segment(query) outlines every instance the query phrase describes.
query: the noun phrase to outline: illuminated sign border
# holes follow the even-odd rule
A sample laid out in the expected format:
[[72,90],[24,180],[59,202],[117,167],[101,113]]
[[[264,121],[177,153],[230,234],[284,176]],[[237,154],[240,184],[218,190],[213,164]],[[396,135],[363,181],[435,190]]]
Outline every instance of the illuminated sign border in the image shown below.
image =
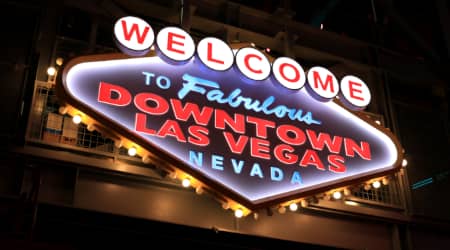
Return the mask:
[[[302,191],[300,197],[298,192],[291,195],[287,195],[256,204],[250,202],[238,194],[214,180],[212,180],[199,172],[192,171],[190,167],[180,160],[171,157],[168,153],[138,136],[124,129],[108,118],[91,110],[91,108],[79,102],[69,94],[62,90],[64,86],[57,88],[59,96],[65,100],[71,105],[95,120],[97,124],[106,124],[103,128],[98,125],[100,131],[108,133],[112,133],[113,137],[121,139],[127,139],[135,142],[139,145],[143,147],[151,154],[162,160],[161,164],[170,170],[175,169],[179,169],[187,173],[201,182],[214,192],[217,191],[221,194],[215,194],[221,196],[225,199],[228,198],[240,203],[246,207],[252,209],[257,209],[274,205],[294,199],[305,197],[332,189],[342,187],[370,179],[387,175],[396,171],[400,168],[400,162],[402,158],[402,151],[399,143],[395,136],[387,129],[377,124],[363,114],[350,110],[335,99],[334,102],[357,117],[361,119],[390,138],[394,144],[398,153],[396,161],[392,169],[371,175],[365,175],[325,186],[308,191]],[[60,78],[58,83],[62,83],[70,69],[78,63],[133,58],[123,54],[112,54],[106,55],[85,56],[77,58],[69,62]],[[155,52],[151,51],[147,56],[156,56]],[[112,131],[107,129],[111,127]],[[122,133],[117,132],[122,130]]]

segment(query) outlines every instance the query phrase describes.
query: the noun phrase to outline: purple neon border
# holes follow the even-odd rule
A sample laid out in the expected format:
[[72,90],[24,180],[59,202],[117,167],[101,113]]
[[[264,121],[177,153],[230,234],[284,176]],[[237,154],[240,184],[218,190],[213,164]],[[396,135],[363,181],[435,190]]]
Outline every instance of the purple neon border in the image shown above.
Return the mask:
[[[397,160],[399,153],[395,144],[387,135],[364,121],[332,101],[327,103],[323,103],[323,108],[327,107],[337,112],[339,112],[348,119],[353,119],[358,125],[358,127],[362,127],[373,136],[382,140],[386,147],[391,154],[384,159],[383,164],[378,163],[376,164],[386,166],[381,168],[376,168],[376,166],[372,166],[370,170],[343,178],[339,176],[332,180],[328,179],[325,185],[323,182],[325,180],[318,180],[314,183],[300,189],[294,188],[290,190],[268,190],[256,196],[251,196],[242,192],[238,187],[233,187],[222,181],[215,178],[206,172],[198,171],[238,194],[255,203],[261,202],[274,196],[278,196],[282,194],[293,192],[304,192],[326,186],[345,181],[347,179],[353,179],[362,174],[367,175],[383,172],[394,168],[394,165]],[[94,62],[85,62],[75,65],[67,72],[63,86],[68,94],[74,99],[88,106],[92,106],[81,97],[77,97],[78,90],[73,88],[71,83],[76,80],[76,74],[84,70],[98,67],[102,68],[120,65],[120,67],[130,67],[144,63],[164,63],[159,57],[146,57],[144,58],[133,58],[117,60],[109,60]],[[129,132],[134,134],[147,141],[147,138],[133,131],[134,127],[133,125],[126,125]],[[183,159],[179,158],[168,150],[169,154],[186,163],[189,167],[191,165]],[[109,117],[115,120],[121,120],[113,114]],[[307,91],[303,87],[301,91]],[[196,172],[198,168],[193,168]]]

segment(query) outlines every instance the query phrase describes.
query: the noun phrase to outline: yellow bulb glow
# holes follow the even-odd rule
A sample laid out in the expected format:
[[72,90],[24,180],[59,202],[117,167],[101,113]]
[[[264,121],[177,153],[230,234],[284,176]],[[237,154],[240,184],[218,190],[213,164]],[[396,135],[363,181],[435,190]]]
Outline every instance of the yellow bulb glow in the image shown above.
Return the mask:
[[82,119],[80,115],[74,115],[72,119],[73,123],[78,124],[82,121]]
[[372,186],[377,189],[378,187],[379,189],[381,185],[380,181],[376,181],[372,183]]
[[186,188],[190,186],[191,183],[189,179],[186,178],[182,180],[182,186]]
[[243,215],[244,214],[242,209],[236,209],[234,212],[235,217],[237,218],[241,218]]
[[54,76],[56,73],[56,68],[54,67],[49,67],[47,70],[47,74],[50,76]]
[[403,159],[402,162],[402,167],[406,167],[408,165],[408,161],[405,159]]
[[290,211],[297,211],[298,207],[299,206],[295,203],[291,203],[289,206]]
[[353,206],[357,206],[360,204],[354,201],[346,200],[344,203],[347,205]]
[[135,156],[137,152],[136,148],[132,147],[128,149],[128,155],[131,156]]
[[195,190],[198,195],[199,193],[199,195],[203,193],[203,188],[201,186],[197,186]]
[[286,207],[282,206],[281,205],[278,209],[278,211],[280,214],[284,214],[286,211]]
[[341,199],[342,197],[342,193],[339,191],[337,191],[333,193],[333,198],[337,200],[337,199]]

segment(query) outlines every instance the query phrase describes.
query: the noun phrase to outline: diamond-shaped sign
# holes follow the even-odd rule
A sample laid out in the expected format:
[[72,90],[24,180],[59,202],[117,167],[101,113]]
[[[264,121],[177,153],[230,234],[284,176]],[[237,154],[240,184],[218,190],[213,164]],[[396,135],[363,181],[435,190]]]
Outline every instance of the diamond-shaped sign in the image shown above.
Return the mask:
[[382,175],[397,169],[401,153],[399,145],[390,132],[363,116],[348,110],[336,102],[321,102],[310,96],[307,90],[288,91],[270,78],[260,81],[251,82],[241,79],[242,75],[233,68],[220,72],[207,69],[200,64],[197,58],[192,58],[188,63],[180,65],[169,64],[155,56],[136,58],[129,58],[121,54],[80,57],[70,62],[64,70],[62,83],[59,87],[60,96],[73,106],[107,127],[161,157],[216,190],[250,208],[256,208],[279,202]]

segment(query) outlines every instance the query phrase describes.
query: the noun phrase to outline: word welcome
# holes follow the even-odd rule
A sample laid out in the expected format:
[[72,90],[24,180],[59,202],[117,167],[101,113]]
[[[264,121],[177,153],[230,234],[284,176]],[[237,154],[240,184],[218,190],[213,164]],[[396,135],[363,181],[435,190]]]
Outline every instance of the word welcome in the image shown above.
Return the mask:
[[[324,67],[317,66],[310,68],[307,75],[299,63],[288,57],[278,57],[271,63],[267,57],[260,51],[252,47],[242,48],[236,51],[232,49],[222,40],[211,37],[203,38],[196,46],[191,36],[181,28],[175,27],[166,27],[159,31],[156,37],[156,44],[157,52],[162,59],[169,63],[175,64],[186,63],[195,56],[206,68],[216,71],[225,71],[231,69],[233,65],[245,78],[254,82],[263,81],[270,76],[283,87],[295,91],[302,89],[305,85],[308,92],[316,99],[322,101],[328,101],[334,98],[340,93],[342,102],[350,108],[356,110],[362,110],[370,103],[371,94],[367,85],[356,76],[350,75],[343,77],[339,83],[334,74]],[[132,16],[128,16],[119,19],[114,26],[114,32],[115,40],[119,48],[125,53],[132,56],[142,56],[147,54],[155,42],[155,34],[151,26],[145,20]]]

